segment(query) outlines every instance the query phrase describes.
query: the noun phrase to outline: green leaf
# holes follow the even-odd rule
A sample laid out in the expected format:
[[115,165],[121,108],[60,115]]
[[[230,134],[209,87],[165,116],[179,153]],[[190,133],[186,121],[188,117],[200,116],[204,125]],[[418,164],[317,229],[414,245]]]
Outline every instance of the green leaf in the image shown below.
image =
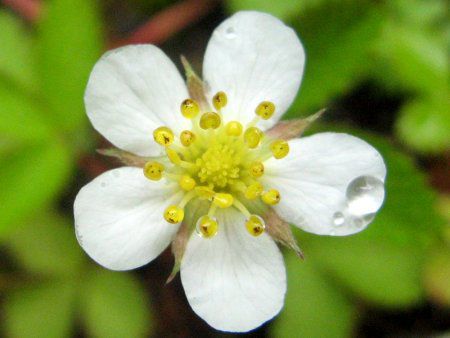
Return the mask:
[[37,102],[8,86],[4,83],[0,81],[0,139],[15,141],[20,143],[27,142],[33,142],[45,140],[50,138],[53,132],[44,119],[45,115],[39,107]]
[[371,65],[369,53],[380,32],[382,19],[375,6],[366,1],[333,2],[333,1],[317,9],[303,12],[294,24],[305,47],[306,57],[305,73],[300,92],[289,112],[288,116],[292,117],[306,111],[310,112],[324,107],[332,98],[343,93],[349,89],[367,73]]
[[147,296],[144,290],[137,280],[130,273],[120,272],[112,272],[98,268],[85,280],[81,297],[81,302],[82,318],[83,318],[90,336],[99,338],[130,337],[143,337],[150,333],[152,328],[152,317],[146,302]]
[[[384,60],[387,68],[383,74],[390,74],[390,76],[381,76],[382,80],[387,82],[396,81],[405,89],[420,91],[431,94],[438,88],[447,88],[448,68],[447,60],[446,43],[441,32],[430,33],[417,27],[403,25],[394,19],[387,20],[379,40],[376,45],[376,50],[380,60]],[[374,72],[379,72],[379,69],[375,69]]]
[[281,313],[274,322],[272,329],[272,335],[278,338],[287,337],[325,337],[334,338],[351,336],[352,331],[355,323],[355,309],[351,302],[346,298],[341,290],[340,290],[316,270],[314,262],[308,258],[304,261],[300,260],[293,254],[286,255],[286,262],[288,277],[288,291],[285,300],[285,306]]
[[425,284],[427,292],[436,303],[450,308],[450,250],[449,246],[441,245],[434,248],[428,260],[424,274],[425,274]]
[[26,224],[26,226],[21,226],[8,237],[6,244],[10,249],[19,263],[32,273],[41,275],[64,276],[76,276],[79,272],[84,261],[84,256],[80,247],[77,242],[72,224],[68,220],[51,213],[45,213],[38,218],[34,219]]
[[442,95],[434,94],[430,97],[419,98],[406,104],[401,110],[400,115],[396,123],[396,130],[399,138],[416,150],[425,153],[437,153],[445,151],[450,148],[450,102],[448,99],[448,92],[442,92]]
[[321,237],[304,234],[299,241],[307,257],[311,256],[318,260],[320,267],[358,296],[369,302],[382,306],[395,308],[407,306],[420,302],[424,295],[422,279],[422,271],[428,250],[438,237],[443,222],[434,209],[436,197],[431,188],[426,185],[425,177],[415,166],[409,157],[395,149],[388,141],[373,135],[357,133],[380,151],[387,165],[386,198],[384,205],[369,228],[358,234],[347,237]]
[[399,308],[412,305],[422,300],[423,296],[423,288],[421,282],[421,272],[424,261],[424,255],[417,256],[417,251],[412,248],[407,248],[393,245],[387,242],[372,240],[370,235],[362,234],[344,238],[329,238],[325,237],[311,239],[305,249],[306,255],[318,260],[321,268],[332,276],[337,281],[365,300],[381,306]]
[[41,208],[53,198],[57,193],[61,191],[71,169],[71,161],[70,154],[62,144],[55,140],[54,143],[30,146],[15,151],[8,156],[3,158],[0,164],[0,203],[1,207],[0,218],[0,237],[4,236],[5,234],[16,226],[18,222],[23,220]]
[[2,46],[0,49],[0,80],[8,80],[19,86],[29,90],[35,90],[36,80],[34,69],[32,44],[31,37],[26,30],[23,24],[15,17],[10,13],[0,10],[0,39]]
[[7,337],[12,338],[54,338],[69,337],[71,332],[72,320],[75,295],[75,284],[53,281],[41,285],[29,286],[25,288],[14,291],[6,297],[3,310],[4,312],[4,325]]
[[83,96],[89,74],[102,49],[102,44],[100,30],[100,22],[95,1],[85,0],[54,0],[47,3],[39,29],[38,41],[39,53],[38,58],[41,75],[43,93],[52,110],[52,115],[63,129],[72,132],[82,127],[87,120],[84,112],[83,101]]

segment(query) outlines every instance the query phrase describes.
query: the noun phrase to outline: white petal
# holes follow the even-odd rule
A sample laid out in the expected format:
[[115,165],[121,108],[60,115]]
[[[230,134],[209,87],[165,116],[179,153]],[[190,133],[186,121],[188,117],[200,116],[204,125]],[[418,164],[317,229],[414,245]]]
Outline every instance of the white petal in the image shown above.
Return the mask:
[[386,174],[386,169],[381,155],[371,146],[361,139],[346,134],[334,133],[322,133],[311,136],[289,141],[291,151],[285,159],[279,160],[271,159],[266,162],[265,184],[280,191],[281,195],[281,201],[275,208],[281,217],[307,231],[318,234],[339,235],[346,235],[358,232],[365,228],[369,223],[356,225],[348,221],[337,227],[333,221],[335,213],[346,209],[346,191],[350,182],[360,176],[371,176],[383,182]]
[[278,248],[274,242],[267,234],[263,234],[258,237],[251,236],[245,229],[245,217],[234,209],[230,208],[223,210],[219,210],[217,215],[220,226],[218,234],[212,239],[201,238],[195,232],[190,239],[181,266],[181,279],[189,302],[194,311],[210,325],[218,330],[236,332],[244,332],[255,328],[274,317],[283,306],[286,287],[286,278],[283,258]]
[[178,229],[177,225],[168,224],[163,217],[163,210],[178,197],[175,193],[176,185],[167,183],[162,180],[157,182],[146,180],[140,168],[125,167],[111,170],[99,176],[81,189],[76,198],[74,206],[75,223],[77,238],[80,244],[90,257],[105,267],[114,270],[126,270],[136,268],[149,262],[159,255],[168,245]]
[[272,101],[276,106],[276,113],[270,120],[262,122],[258,125],[265,129],[275,124],[292,102],[296,95],[302,78],[305,59],[303,47],[295,32],[273,16],[264,13],[254,12],[238,12],[216,28],[208,44],[204,60],[203,73],[210,99],[217,91],[224,91],[228,96],[228,104],[224,111],[225,118],[239,120],[245,123],[249,122],[255,115],[254,110],[261,101]]
[[96,64],[90,76],[85,95],[85,101],[87,113],[94,127],[104,136],[117,147],[144,156],[157,156],[162,149],[153,140],[152,136],[153,130],[161,126],[165,125],[178,132],[188,126],[187,122],[182,117],[179,111],[180,103],[189,96],[184,81],[173,63],[160,49],[152,45],[133,45],[113,50],[105,54]]

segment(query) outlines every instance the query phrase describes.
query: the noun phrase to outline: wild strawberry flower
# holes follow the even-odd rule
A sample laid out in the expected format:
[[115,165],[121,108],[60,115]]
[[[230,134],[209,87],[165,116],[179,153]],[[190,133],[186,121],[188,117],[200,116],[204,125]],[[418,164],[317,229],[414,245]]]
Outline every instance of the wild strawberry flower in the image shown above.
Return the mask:
[[192,309],[211,326],[219,330],[241,332],[253,329],[275,316],[283,306],[286,289],[286,273],[281,253],[275,240],[300,252],[288,227],[288,222],[314,234],[343,236],[359,232],[370,223],[384,198],[385,165],[379,153],[367,143],[350,135],[338,133],[320,133],[310,137],[295,138],[315,117],[276,124],[296,96],[302,77],[305,59],[304,50],[294,31],[272,16],[256,12],[239,12],[223,22],[214,32],[207,47],[203,67],[203,83],[186,63],[187,85],[167,56],[157,47],[150,45],[132,45],[108,52],[96,64],[90,76],[85,95],[87,114],[94,127],[118,148],[102,152],[119,158],[129,166],[107,171],[81,189],[74,203],[76,235],[81,246],[96,262],[111,270],[127,270],[137,268],[153,260],[170,244],[175,255],[175,274],[179,269],[183,286]]

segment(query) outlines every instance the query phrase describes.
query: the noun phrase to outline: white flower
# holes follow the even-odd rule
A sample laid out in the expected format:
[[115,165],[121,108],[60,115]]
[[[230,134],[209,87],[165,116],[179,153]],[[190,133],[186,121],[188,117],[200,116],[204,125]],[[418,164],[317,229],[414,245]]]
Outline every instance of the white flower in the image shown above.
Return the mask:
[[76,199],[74,207],[76,232],[80,245],[96,261],[108,269],[123,270],[134,269],[150,262],[168,246],[182,227],[189,236],[181,262],[181,279],[189,302],[194,311],[214,328],[226,331],[247,331],[257,327],[277,314],[283,305],[286,288],[286,274],[281,253],[270,233],[267,215],[274,211],[283,219],[311,233],[340,236],[355,233],[365,228],[381,205],[384,195],[385,166],[379,153],[364,141],[346,134],[324,133],[287,142],[273,137],[277,132],[262,133],[275,125],[294,99],[301,81],[305,58],[302,46],[294,31],[272,16],[256,12],[240,12],[227,19],[215,30],[206,50],[203,69],[205,95],[192,83],[187,86],[174,65],[160,49],[151,45],[136,45],[113,50],[101,58],[92,71],[85,95],[87,113],[94,127],[118,148],[140,156],[141,164],[107,171],[82,188]]

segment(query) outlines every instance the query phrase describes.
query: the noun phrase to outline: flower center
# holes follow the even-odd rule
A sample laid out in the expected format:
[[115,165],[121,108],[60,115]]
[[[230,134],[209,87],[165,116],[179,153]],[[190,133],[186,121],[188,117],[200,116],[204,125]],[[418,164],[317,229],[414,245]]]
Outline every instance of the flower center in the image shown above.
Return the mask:
[[204,152],[200,157],[196,159],[195,163],[198,168],[196,175],[201,183],[205,183],[212,188],[227,188],[238,182],[240,175],[242,158],[240,153],[233,144],[218,142],[216,141],[208,148]]
[[165,148],[167,157],[160,162],[152,161],[147,162],[144,168],[144,175],[151,180],[158,180],[164,177],[169,180],[175,180],[185,195],[177,205],[169,205],[163,215],[167,222],[174,224],[183,222],[186,206],[196,200],[207,200],[210,204],[208,213],[197,220],[196,231],[205,238],[213,237],[220,227],[214,216],[216,209],[234,207],[246,216],[246,228],[250,234],[257,236],[264,232],[265,225],[262,217],[250,213],[248,206],[252,200],[269,205],[276,205],[281,199],[278,191],[263,186],[259,179],[264,175],[264,161],[272,157],[276,159],[284,158],[289,153],[289,146],[286,141],[269,139],[256,125],[262,119],[270,119],[275,111],[275,105],[268,101],[261,102],[255,109],[256,117],[244,128],[239,121],[231,121],[224,125],[221,110],[227,103],[226,93],[220,92],[214,96],[212,103],[216,111],[200,113],[199,103],[191,99],[187,99],[181,103],[181,114],[192,121],[192,130],[184,130],[177,139],[171,129],[165,126],[155,129],[153,135],[156,142]]

